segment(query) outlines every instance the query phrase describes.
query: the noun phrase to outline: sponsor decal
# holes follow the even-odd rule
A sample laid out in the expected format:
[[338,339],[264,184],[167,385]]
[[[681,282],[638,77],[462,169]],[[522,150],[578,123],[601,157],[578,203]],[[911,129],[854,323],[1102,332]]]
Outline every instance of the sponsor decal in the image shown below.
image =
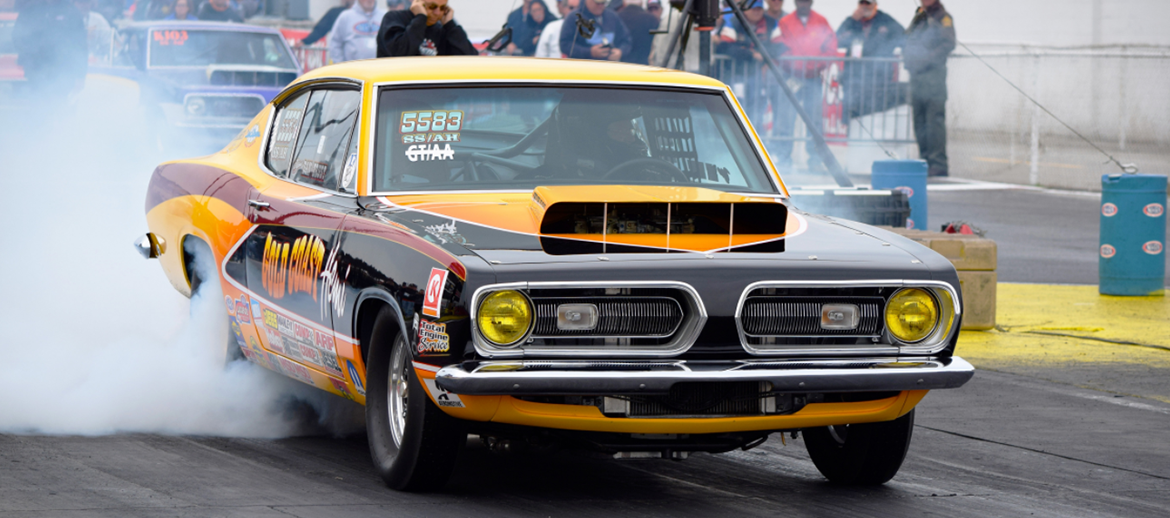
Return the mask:
[[432,268],[425,290],[422,313],[427,316],[438,318],[441,313],[442,297],[446,279],[448,273],[446,269]]
[[292,244],[280,243],[273,239],[273,235],[269,233],[265,243],[262,265],[262,285],[273,298],[280,299],[286,295],[301,292],[309,293],[316,302],[318,286],[317,280],[321,273],[325,257],[325,246],[321,239],[315,236],[307,235],[296,239]]
[[265,332],[270,349],[283,355],[287,355],[284,344],[282,335],[274,329],[265,327]]
[[334,247],[330,253],[323,270],[320,275],[323,280],[323,289],[324,295],[321,300],[320,309],[320,316],[322,320],[326,319],[328,306],[332,305],[335,317],[344,317],[346,292],[343,282],[348,278],[351,266],[347,266],[344,276],[338,276],[338,247]]
[[358,156],[356,153],[351,153],[348,157],[344,165],[341,180],[342,187],[347,189],[351,187],[356,175]]
[[343,381],[332,378],[329,378],[333,388],[343,396],[352,401],[354,399],[352,395],[349,391],[347,385]]
[[314,385],[310,372],[306,367],[283,358],[278,358],[280,363],[281,369],[285,375],[306,383],[310,385]]
[[153,40],[162,46],[183,46],[188,39],[188,34],[186,30],[155,30],[153,33]]
[[309,181],[317,185],[322,185],[328,172],[329,165],[323,162],[306,159],[298,159],[293,167],[293,178],[299,181]]
[[409,146],[405,152],[406,158],[412,162],[439,160],[441,161],[454,159],[454,152],[448,143],[441,149],[437,143],[429,146],[425,144],[417,144]]
[[912,198],[914,195],[914,189],[910,187],[906,186],[895,187],[893,190],[900,191],[904,192],[908,198]]
[[241,327],[235,317],[231,317],[230,322],[232,332],[240,348],[242,349],[247,347],[247,343],[245,341],[241,331]]
[[241,324],[250,324],[252,323],[249,306],[245,299],[242,296],[241,299],[237,299],[235,303],[235,316]]
[[243,348],[242,351],[243,354],[247,360],[260,365],[263,365],[261,358],[257,356],[254,352],[247,348]]
[[1111,203],[1106,203],[1102,205],[1101,211],[1102,215],[1106,217],[1110,217],[1115,216],[1118,212],[1118,208],[1115,204]]
[[298,343],[297,346],[299,347],[302,359],[314,364],[321,366],[322,364],[320,353],[317,349],[309,345],[302,343]]
[[251,347],[251,348],[260,353],[263,353],[263,350],[257,341],[254,337],[249,337],[249,343]]
[[248,131],[245,136],[245,145],[249,147],[259,138],[260,134],[259,125],[253,125]]
[[1101,257],[1108,259],[1113,257],[1116,253],[1116,249],[1112,246],[1108,244],[1105,244],[1100,246],[1100,253]]
[[272,329],[278,329],[278,315],[273,311],[269,309],[263,309],[262,313],[263,317],[263,321],[266,326]]
[[230,295],[225,295],[225,304],[227,308],[228,315],[235,316],[235,302]]
[[435,110],[433,111],[406,111],[401,114],[400,134],[423,133],[433,132],[437,133],[446,132],[460,132],[464,114],[462,110]]
[[457,394],[451,393],[438,387],[434,379],[430,378],[423,378],[424,383],[438,405],[442,407],[464,408],[465,406]]
[[912,218],[907,218],[907,221],[906,228],[911,229],[915,228],[915,224]]
[[423,133],[407,134],[402,136],[402,144],[420,144],[441,143],[460,142],[460,133],[447,132],[449,133]]
[[438,225],[433,225],[424,227],[425,231],[441,241],[442,245],[451,242],[462,244],[468,243],[465,238],[459,234],[457,227],[454,220],[447,223]]
[[419,324],[418,341],[417,349],[420,354],[435,353],[445,353],[449,352],[449,336],[446,332],[446,324],[428,322],[422,320]]
[[354,364],[347,360],[346,364],[350,379],[359,395],[365,396],[366,392],[365,393],[364,385]]
[[1143,209],[1143,213],[1148,216],[1156,218],[1162,216],[1164,213],[1164,205],[1157,203],[1152,203],[1147,205]]
[[1160,254],[1163,250],[1163,243],[1159,241],[1150,241],[1143,244],[1142,248],[1147,254],[1154,255]]
[[251,310],[252,318],[256,319],[260,319],[262,315],[260,303],[257,300],[253,299],[251,301]]
[[273,138],[273,144],[269,150],[269,155],[271,160],[286,160],[291,158],[291,147],[299,132],[301,119],[304,109],[290,106],[284,108],[281,112],[279,120]]
[[280,365],[279,361],[277,356],[272,353],[266,353],[267,358],[269,363],[269,367],[276,372],[284,375],[284,372]]

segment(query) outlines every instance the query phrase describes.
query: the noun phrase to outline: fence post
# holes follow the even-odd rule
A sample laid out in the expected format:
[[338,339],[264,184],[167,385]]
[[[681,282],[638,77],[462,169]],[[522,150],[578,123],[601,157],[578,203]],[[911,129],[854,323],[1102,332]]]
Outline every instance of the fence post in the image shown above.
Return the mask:
[[[1040,110],[1038,104],[1034,104],[1032,117],[1030,170],[1029,181],[1030,185],[1038,185],[1039,165],[1039,130]],[[1040,71],[1040,56],[1038,52],[1034,54],[1033,87],[1033,94],[1035,98],[1039,99]]]

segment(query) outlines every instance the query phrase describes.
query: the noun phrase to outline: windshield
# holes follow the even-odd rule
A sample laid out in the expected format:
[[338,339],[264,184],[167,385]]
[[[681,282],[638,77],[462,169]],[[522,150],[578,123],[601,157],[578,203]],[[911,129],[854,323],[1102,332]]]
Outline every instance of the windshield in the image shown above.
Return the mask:
[[545,185],[597,185],[610,184],[692,186],[736,192],[777,193],[777,189],[721,93],[659,89],[509,86],[495,87],[387,89],[380,93],[375,154],[374,192],[433,190],[526,190]]
[[160,28],[151,31],[150,48],[150,67],[204,67],[210,65],[234,65],[269,66],[287,69],[297,68],[279,35],[257,33],[210,30],[169,30]]

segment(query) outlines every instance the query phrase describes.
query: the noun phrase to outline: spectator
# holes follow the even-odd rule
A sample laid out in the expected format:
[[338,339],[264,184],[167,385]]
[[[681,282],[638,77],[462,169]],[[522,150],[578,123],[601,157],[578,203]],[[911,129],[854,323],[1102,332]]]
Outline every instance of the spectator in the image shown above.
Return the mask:
[[657,29],[659,21],[657,17],[647,12],[641,5],[641,0],[625,0],[625,5],[618,11],[618,15],[630,33],[631,43],[631,51],[621,61],[629,63],[648,64],[654,35],[650,32]]
[[509,14],[506,26],[512,29],[512,41],[503,53],[511,55],[534,55],[542,31],[553,21],[546,4],[541,0],[524,0],[523,5]]
[[164,18],[166,20],[199,20],[192,12],[189,4],[194,0],[175,0],[171,14]]
[[[837,57],[837,35],[823,16],[811,10],[812,0],[795,0],[796,10],[779,21],[780,36],[779,41],[786,49],[786,57],[781,64],[797,87],[795,92],[799,102],[817,131],[823,131],[823,73],[831,62],[815,58]],[[792,146],[789,140],[776,149],[780,164],[790,163]],[[809,169],[818,169],[823,163],[823,159],[815,148],[810,153]],[[791,136],[793,128],[782,124],[778,132],[782,138]],[[781,115],[777,120],[786,121],[787,115]],[[779,111],[784,111],[785,107],[782,102]]]
[[[560,41],[561,50],[570,58],[618,61],[631,50],[631,41],[626,27],[619,17],[611,11],[607,12],[608,0],[584,0],[581,6],[569,16],[567,20],[562,26]],[[593,20],[595,29],[592,37],[586,38],[579,33],[578,28],[577,17],[587,21]]]
[[778,21],[788,14],[783,8],[784,4],[784,0],[766,0],[766,14],[774,19]]
[[478,52],[469,40],[464,29],[454,21],[454,10],[447,5],[447,0],[413,0],[409,10],[388,12],[383,18],[377,39],[378,43],[378,57],[454,55],[478,55]]
[[910,74],[914,128],[920,157],[928,162],[928,174],[932,176],[948,176],[948,162],[946,148],[945,104],[948,96],[946,83],[948,55],[956,48],[956,36],[953,20],[939,0],[923,0],[907,31],[904,53],[906,67]]
[[405,10],[409,9],[410,1],[406,0],[387,0],[387,11]]
[[333,63],[372,58],[377,57],[379,24],[387,12],[378,6],[378,0],[358,0],[355,4],[340,13],[331,30],[328,42],[328,54]]
[[646,11],[654,17],[656,21],[656,25],[661,19],[662,11],[662,5],[661,0],[648,0],[647,3]]
[[549,23],[544,29],[538,42],[535,57],[554,58],[562,58],[563,56],[559,45],[561,28],[568,15],[579,7],[580,0],[559,0],[557,4],[560,18]]
[[213,21],[243,23],[243,19],[239,12],[238,12],[229,5],[228,0],[208,0],[201,5],[198,11],[197,18],[203,21]]
[[[839,81],[844,89],[844,114],[846,119],[883,111],[904,102],[905,97],[904,90],[893,78],[898,64],[886,61],[847,62]],[[841,24],[837,31],[838,42],[849,49],[849,56],[856,58],[894,58],[896,49],[902,47],[905,39],[904,28],[888,14],[878,9],[876,0],[859,0],[857,10]]]
[[336,21],[340,14],[353,6],[355,0],[342,0],[341,4],[329,9],[315,25],[310,33],[296,44],[298,46],[312,46],[331,32]]
[[95,4],[95,0],[74,0],[74,5],[81,14],[87,33],[87,46],[88,54],[100,58],[108,57],[110,46],[112,29],[107,20],[100,14],[92,10]]
[[62,0],[40,0],[22,5],[12,31],[12,42],[17,54],[17,64],[23,68],[26,80],[25,90],[47,104],[63,101],[71,93],[79,90],[83,85],[88,66],[87,61],[87,35],[86,26],[81,14],[72,3]]
[[171,14],[172,10],[172,0],[137,0],[133,16],[133,20],[160,20],[165,18]]
[[[727,14],[720,19],[715,29],[716,53],[730,57],[730,69],[726,81],[744,85],[744,89],[739,100],[752,121],[761,129],[766,98],[762,90],[761,74],[764,61],[763,54],[756,48],[747,32],[735,14]],[[763,42],[770,42],[778,26],[778,21],[765,13],[763,0],[753,0],[748,3],[744,12],[745,17],[751,25],[751,31]],[[773,55],[778,55],[773,44],[767,51]]]

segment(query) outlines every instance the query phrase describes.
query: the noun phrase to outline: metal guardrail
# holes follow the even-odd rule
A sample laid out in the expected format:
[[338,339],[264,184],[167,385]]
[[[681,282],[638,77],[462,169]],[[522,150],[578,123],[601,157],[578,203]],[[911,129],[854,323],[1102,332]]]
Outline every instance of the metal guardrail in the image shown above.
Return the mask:
[[306,73],[314,69],[330,64],[327,48],[323,46],[312,46],[308,47],[293,47],[293,52],[301,69],[301,73]]
[[[900,58],[806,57],[783,56],[777,59],[783,71],[789,75],[789,83],[813,118],[823,120],[823,131],[827,142],[839,145],[854,141],[900,144],[914,143],[908,76]],[[792,106],[761,62],[740,60],[723,55],[715,55],[714,76],[731,86],[762,138],[770,144],[782,145],[809,140],[803,124],[799,124]]]

